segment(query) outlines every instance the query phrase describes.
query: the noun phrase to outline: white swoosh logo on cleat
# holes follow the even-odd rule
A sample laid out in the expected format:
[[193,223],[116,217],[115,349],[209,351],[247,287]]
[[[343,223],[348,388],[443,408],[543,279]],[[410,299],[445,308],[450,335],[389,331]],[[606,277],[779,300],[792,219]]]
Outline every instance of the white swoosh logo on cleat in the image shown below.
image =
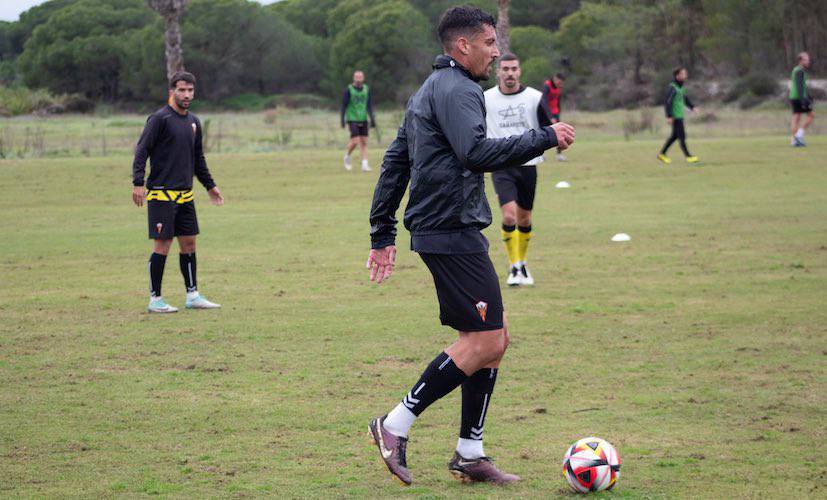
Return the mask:
[[380,451],[384,459],[389,459],[392,455],[392,450],[388,450],[385,446],[382,434],[381,423],[377,423],[377,434],[379,441],[379,445]]

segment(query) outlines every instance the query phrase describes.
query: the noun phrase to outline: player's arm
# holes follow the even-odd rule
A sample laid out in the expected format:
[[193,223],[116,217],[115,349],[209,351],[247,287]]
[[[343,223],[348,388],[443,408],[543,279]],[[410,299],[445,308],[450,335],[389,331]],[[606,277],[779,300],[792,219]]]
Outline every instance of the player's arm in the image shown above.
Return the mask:
[[350,91],[346,88],[344,92],[341,108],[340,115],[341,128],[345,128],[345,117],[347,108],[349,104],[350,96]]
[[404,120],[399,129],[397,136],[387,149],[383,160],[370,211],[371,237],[371,248],[366,267],[371,270],[370,279],[379,283],[388,278],[392,274],[396,253],[395,240],[397,232],[396,227],[397,223],[396,214],[410,179],[410,164],[406,133],[406,124]]
[[369,89],[367,98],[366,107],[370,120],[370,127],[375,128],[376,126],[376,122],[373,109],[372,102],[372,93]]
[[796,73],[795,81],[794,83],[797,89],[798,95],[800,99],[801,99],[803,103],[807,103],[810,100],[807,98],[805,98],[805,93],[806,89],[805,88],[804,71],[802,70]]
[[687,107],[691,110],[695,110],[697,108],[696,107],[693,103],[688,95],[689,94],[684,94],[684,100]]
[[146,163],[154,146],[157,139],[161,121],[154,115],[150,115],[146,123],[135,149],[132,169],[133,179],[133,191],[132,195],[133,201],[138,207],[142,206],[146,195],[146,191],[144,183]]
[[671,122],[673,117],[672,112],[672,107],[673,101],[676,95],[676,91],[674,87],[670,85],[665,102],[665,111],[667,119]]
[[538,124],[542,127],[544,127],[552,125],[551,114],[549,109],[547,100],[541,98],[537,108],[537,114]]
[[223,197],[212,177],[208,168],[203,150],[203,142],[202,129],[200,121],[196,120],[196,132],[194,150],[194,156],[195,164],[194,168],[195,176],[208,192],[212,203],[215,205],[223,205],[224,201]]
[[545,150],[558,146],[565,149],[574,139],[573,127],[563,123],[537,130],[529,130],[522,134],[500,139],[486,139],[486,131],[484,101],[481,92],[476,92],[469,87],[448,95],[435,95],[436,104],[435,111],[442,130],[456,155],[464,167],[474,172],[491,172],[521,165],[535,157],[540,156]]

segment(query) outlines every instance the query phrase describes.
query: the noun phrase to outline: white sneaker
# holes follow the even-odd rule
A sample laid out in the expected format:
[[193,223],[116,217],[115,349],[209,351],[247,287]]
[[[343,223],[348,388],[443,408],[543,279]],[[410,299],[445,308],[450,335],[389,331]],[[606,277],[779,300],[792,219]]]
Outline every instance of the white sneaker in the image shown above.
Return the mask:
[[511,265],[509,273],[507,280],[507,286],[517,286],[521,285],[523,281],[523,277],[520,272],[520,268],[516,265]]
[[519,273],[518,273],[521,277],[522,285],[530,286],[534,285],[534,280],[532,276],[528,270],[524,262],[519,268]]
[[344,154],[344,165],[345,169],[349,171],[352,170],[352,166],[350,157],[347,153],[345,156]]
[[361,166],[361,170],[364,172],[368,172],[372,170],[369,166],[367,160],[363,160]]
[[185,306],[188,309],[209,309],[220,308],[221,305],[211,302],[199,294],[192,298],[187,298]]
[[148,313],[174,313],[178,311],[178,309],[166,303],[162,297],[154,297],[150,299],[148,307]]
[[566,156],[561,153],[557,153],[556,157],[557,161],[563,162],[568,160],[567,159]]

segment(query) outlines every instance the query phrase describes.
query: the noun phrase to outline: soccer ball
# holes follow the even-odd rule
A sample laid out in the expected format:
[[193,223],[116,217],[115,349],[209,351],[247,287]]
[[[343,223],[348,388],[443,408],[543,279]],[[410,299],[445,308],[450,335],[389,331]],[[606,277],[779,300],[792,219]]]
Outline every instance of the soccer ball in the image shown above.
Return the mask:
[[563,462],[563,472],[569,485],[575,492],[585,493],[612,489],[620,475],[620,458],[614,447],[605,440],[595,437],[588,437],[579,440],[570,447],[565,454]]

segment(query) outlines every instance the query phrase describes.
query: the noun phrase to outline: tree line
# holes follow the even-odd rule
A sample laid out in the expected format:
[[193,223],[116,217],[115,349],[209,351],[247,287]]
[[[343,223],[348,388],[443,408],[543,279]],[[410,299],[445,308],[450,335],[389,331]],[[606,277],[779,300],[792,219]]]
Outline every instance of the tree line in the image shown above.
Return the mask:
[[[510,49],[521,57],[525,83],[537,86],[555,72],[567,73],[569,94],[581,107],[606,108],[656,101],[674,66],[685,65],[695,77],[742,82],[742,92],[757,93],[768,90],[768,81],[787,76],[799,50],[810,51],[818,73],[820,57],[827,57],[827,1],[809,0],[512,0],[509,7]],[[191,0],[179,21],[185,67],[198,76],[200,96],[216,103],[240,94],[311,93],[337,98],[355,68],[365,70],[378,103],[403,103],[427,73],[438,47],[434,30],[440,14],[456,1],[432,0],[286,0],[265,6],[246,0]],[[24,86],[112,102],[149,102],[165,95],[166,73],[164,32],[166,22],[142,0],[52,0],[24,12],[16,23],[0,23],[0,82],[6,86]],[[471,0],[474,4],[496,14],[497,0]]]

